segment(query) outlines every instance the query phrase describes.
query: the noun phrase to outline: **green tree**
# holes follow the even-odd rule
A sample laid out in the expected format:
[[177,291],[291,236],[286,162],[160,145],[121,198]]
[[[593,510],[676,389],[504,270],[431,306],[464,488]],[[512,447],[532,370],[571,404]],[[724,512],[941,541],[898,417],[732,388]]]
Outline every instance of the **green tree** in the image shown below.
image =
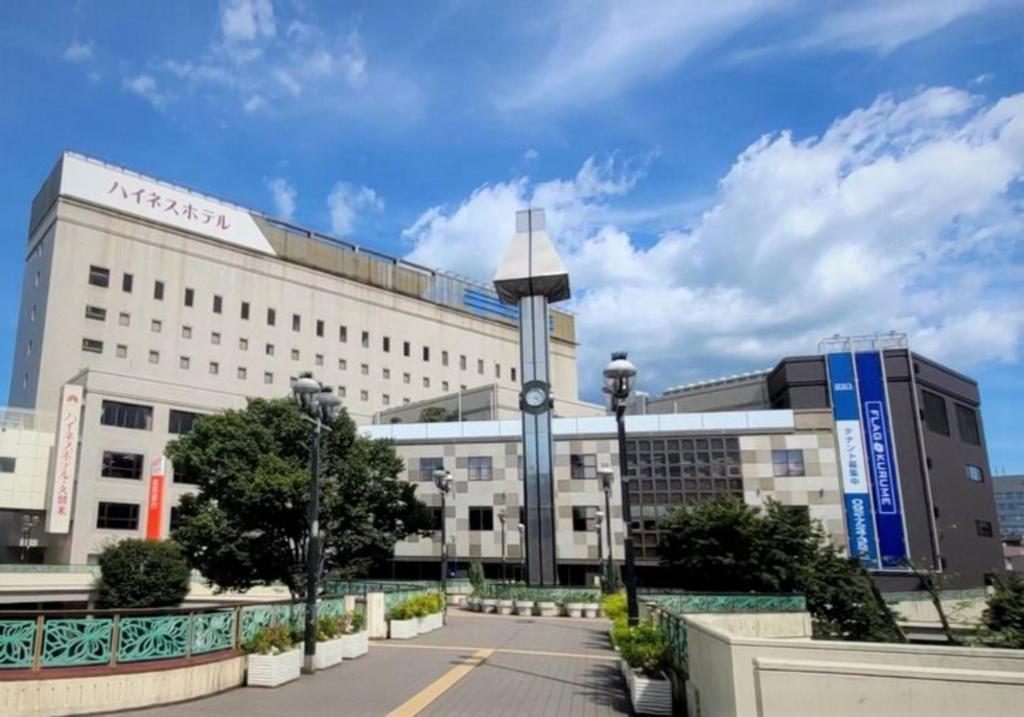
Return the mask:
[[189,592],[191,571],[179,545],[172,541],[153,541],[137,539],[125,539],[106,547],[99,556],[100,576],[97,586],[99,606],[105,608],[144,608],[178,606]]
[[870,577],[857,560],[844,557],[830,544],[820,524],[811,522],[807,513],[769,500],[764,510],[744,504],[740,499],[727,498],[679,508],[663,521],[659,553],[663,562],[675,568],[675,586],[683,589],[716,592],[802,593],[806,598],[816,635],[827,638],[876,641],[903,641],[894,613],[885,603]]
[[[183,497],[179,511],[180,524],[174,532],[190,563],[218,588],[244,590],[256,586],[283,582],[295,597],[304,595],[308,529],[309,471],[312,428],[292,401],[253,399],[245,409],[202,417],[187,434],[167,445],[166,451],[177,469],[184,470],[198,481],[198,493]],[[389,443],[362,438],[344,410],[322,435],[320,458],[320,496],[321,568],[345,578],[365,575],[371,566],[391,557],[395,542],[409,534],[426,530],[430,524],[430,511],[415,497],[415,486],[397,478],[403,466]]]
[[1024,576],[1017,574],[1010,574],[996,579],[994,591],[987,601],[987,606],[982,617],[982,635],[985,642],[994,646],[1016,648],[1024,648]]
[[439,406],[423,408],[420,413],[419,420],[422,423],[445,422],[459,421],[459,415],[457,411],[451,411]]

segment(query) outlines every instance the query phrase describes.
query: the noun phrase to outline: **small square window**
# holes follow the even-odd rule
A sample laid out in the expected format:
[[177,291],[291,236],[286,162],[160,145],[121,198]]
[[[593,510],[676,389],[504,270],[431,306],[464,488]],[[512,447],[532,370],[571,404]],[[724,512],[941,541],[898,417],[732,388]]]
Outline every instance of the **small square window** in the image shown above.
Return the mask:
[[430,381],[429,377],[423,377],[422,380],[422,384],[424,388],[429,388],[430,386]]
[[0,456],[0,473],[16,473],[16,457]]
[[105,321],[106,315],[106,309],[99,307],[87,305],[85,308],[85,317],[88,319],[100,321]]
[[297,349],[293,348],[290,353],[291,356],[291,360],[296,361],[300,360],[300,351]]
[[511,367],[513,368],[510,368],[510,378],[511,382],[515,383],[517,380],[517,370],[515,367]]
[[213,305],[212,309],[214,314],[221,314],[223,306],[222,297],[219,295],[213,295]]
[[106,288],[109,286],[109,270],[105,268],[96,266],[90,266],[89,271],[88,283],[95,286]]
[[341,370],[347,370],[347,360],[343,359],[339,359],[338,362],[338,369]]
[[424,362],[429,362],[430,358],[430,351],[429,347],[425,346],[422,349],[422,358]]
[[570,477],[574,479],[597,479],[597,458],[596,454],[570,454]]
[[194,289],[190,288],[186,288],[184,294],[184,305],[187,307],[192,307],[194,304]]
[[155,320],[151,320],[151,331],[155,333],[160,333],[162,330],[162,321],[154,319]]
[[237,367],[237,378],[244,381],[247,377],[247,369],[244,367]]
[[984,483],[984,473],[981,467],[971,464],[967,464],[965,467],[967,480],[976,483]]
[[219,374],[219,362],[209,362],[209,373],[213,375]]
[[274,344],[269,343],[265,345],[265,354],[268,356],[274,356],[275,352]]
[[211,343],[214,345],[221,345],[221,334],[218,332],[211,332]]
[[489,481],[493,479],[492,464],[492,460],[490,456],[470,456],[467,460],[467,472],[469,480],[485,481]]
[[448,381],[442,381],[442,390],[443,392],[447,392],[450,390]]
[[383,394],[382,397],[382,405],[386,406],[390,405],[390,396],[387,394]]
[[133,274],[124,273],[122,279],[122,288],[123,292],[128,293],[132,293],[133,285]]
[[464,355],[460,355],[459,366],[461,370],[467,370],[467,357]]
[[342,385],[338,385],[336,393],[337,396],[342,398],[346,397],[346,387]]
[[593,525],[594,515],[597,509],[596,507],[588,506],[572,506],[572,523],[574,532],[587,532],[594,529]]
[[484,373],[484,362],[481,358],[477,362],[477,371],[479,375],[483,375]]
[[403,344],[403,356],[407,357],[411,355],[411,346],[410,342],[406,341]]
[[182,338],[188,339],[192,339],[192,327],[184,324],[181,328],[181,332]]
[[975,520],[977,536],[985,537],[993,537],[993,527],[991,521]]
[[317,320],[315,327],[317,337],[323,337],[324,333],[325,325],[323,320]]
[[501,377],[501,368],[500,364],[495,363],[495,378],[500,379]]
[[367,390],[361,390],[360,393],[360,400],[364,402],[369,400],[369,395]]
[[323,366],[324,362],[324,358],[322,354],[315,354],[315,365],[318,366]]
[[369,332],[363,331],[361,335],[361,346],[364,348],[369,348],[370,337],[369,336]]
[[239,350],[244,351],[248,350],[249,343],[247,338],[239,338],[238,347],[239,345]]
[[362,375],[369,375],[369,365],[364,363],[365,364],[361,364],[360,369]]
[[382,338],[382,350],[386,353],[390,352],[390,337],[386,336]]
[[411,382],[411,374],[407,373],[403,373],[403,383],[408,384],[412,383]]
[[124,326],[130,326],[130,314],[122,311],[119,315],[119,325]]
[[184,369],[190,369],[190,357],[185,356],[181,356],[179,359],[179,368]]
[[149,363],[154,364],[159,364],[159,352],[154,350],[150,350],[148,356]]
[[116,356],[120,358],[127,358],[127,346],[119,343],[116,347]]
[[448,351],[442,351],[441,356],[441,360],[442,366],[449,366],[449,355]]
[[794,450],[772,450],[773,470],[773,475],[777,477],[782,477],[805,476],[805,468],[802,449]]
[[264,379],[264,384],[272,384],[274,380],[273,373],[269,372],[264,372],[263,381]]
[[382,369],[382,378],[386,380],[391,378],[390,377],[390,369],[386,368]]
[[161,281],[154,281],[154,291],[153,298],[156,300],[163,300],[164,296],[164,283]]
[[494,527],[493,522],[493,507],[470,507],[469,509],[469,527],[470,531],[493,531]]
[[97,353],[102,353],[103,349],[103,342],[98,340],[83,338],[82,343],[82,350],[86,352]]

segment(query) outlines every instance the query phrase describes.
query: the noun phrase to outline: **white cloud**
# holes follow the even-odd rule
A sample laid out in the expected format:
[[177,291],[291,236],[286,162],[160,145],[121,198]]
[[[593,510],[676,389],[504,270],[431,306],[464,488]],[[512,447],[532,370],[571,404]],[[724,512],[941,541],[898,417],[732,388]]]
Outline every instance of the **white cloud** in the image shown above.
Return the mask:
[[523,157],[524,161],[531,161],[535,160],[539,158],[539,153],[536,149],[530,148],[524,152]]
[[149,102],[154,108],[161,111],[165,109],[170,99],[168,94],[160,91],[156,80],[150,74],[141,74],[134,77],[124,79],[123,86],[126,90],[140,96]]
[[94,44],[92,41],[84,42],[73,41],[66,49],[63,56],[66,61],[73,62],[82,62],[92,58],[94,49]]
[[223,6],[221,18],[221,29],[226,42],[233,43],[252,41],[262,38],[273,38],[276,32],[276,25],[273,7],[271,0],[228,0]]
[[609,349],[629,348],[643,369],[643,385],[650,390],[730,371],[764,367],[786,354],[813,352],[822,336],[892,330],[907,331],[920,351],[960,367],[987,360],[1017,361],[1024,336],[1024,298],[1019,289],[1024,276],[1024,212],[1019,201],[1024,182],[1024,93],[991,103],[953,88],[931,88],[901,99],[886,96],[839,119],[818,137],[797,138],[787,131],[764,136],[744,150],[720,182],[711,207],[686,228],[664,232],[652,243],[640,247],[628,228],[608,223],[608,205],[629,192],[639,176],[618,174],[592,159],[572,179],[535,184],[525,177],[480,187],[456,208],[432,207],[404,232],[414,244],[409,259],[489,280],[511,234],[514,210],[530,204],[548,209],[550,229],[570,270],[581,345],[581,386],[593,388]]
[[258,94],[254,94],[247,99],[243,104],[244,110],[248,113],[254,113],[266,108],[267,104],[265,98]]
[[277,215],[281,218],[289,221],[293,219],[296,206],[296,202],[297,190],[286,179],[278,177],[267,180],[266,184],[272,195]]
[[357,187],[345,182],[337,182],[328,196],[327,202],[330,214],[331,226],[334,233],[341,235],[349,235],[354,229],[358,212],[364,211],[381,211],[384,207],[384,200],[372,189],[365,186]]

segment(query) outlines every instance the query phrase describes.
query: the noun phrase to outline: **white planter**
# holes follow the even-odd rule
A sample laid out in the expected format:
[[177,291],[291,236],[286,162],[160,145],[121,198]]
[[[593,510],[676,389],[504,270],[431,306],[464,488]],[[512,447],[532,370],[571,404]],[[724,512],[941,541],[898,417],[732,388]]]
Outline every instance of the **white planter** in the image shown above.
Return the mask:
[[417,618],[417,626],[418,634],[425,634],[443,627],[443,618],[442,613],[434,613]]
[[322,670],[336,665],[341,663],[343,658],[343,649],[342,638],[335,639],[318,642],[316,646],[316,653],[314,657],[314,665],[317,670]]
[[514,605],[514,600],[497,600],[497,610],[499,614],[504,615],[511,615],[513,611]]
[[565,608],[567,616],[571,618],[578,618],[582,617],[583,610],[584,608],[583,603],[566,603]]
[[275,655],[248,654],[247,659],[247,674],[246,681],[247,685],[257,687],[274,687],[299,678],[301,673],[302,657],[302,651],[298,646],[288,651]]
[[369,650],[368,631],[364,629],[360,632],[343,635],[340,639],[342,647],[342,653],[343,659],[353,659],[366,654]]
[[536,609],[539,615],[543,617],[556,617],[561,613],[557,603],[550,601],[542,601],[537,603],[536,604]]
[[473,596],[466,597],[461,606],[465,609],[472,611],[476,611],[477,598]]
[[495,613],[497,609],[497,599],[483,599],[481,602],[481,611],[485,613]]
[[585,603],[583,606],[583,613],[584,617],[589,618],[597,618],[600,613],[600,605],[597,603]]
[[534,610],[535,604],[533,601],[524,601],[516,600],[514,603],[516,614],[520,616],[531,616]]
[[663,716],[672,716],[672,691],[671,682],[665,674],[657,678],[647,677],[633,670],[623,661],[621,665],[627,684],[634,712],[640,714]]
[[404,620],[389,620],[389,639],[411,639],[418,635],[418,618],[411,618]]
[[435,613],[430,616],[431,620],[432,628],[434,630],[440,629],[444,627],[444,615],[443,611],[441,612]]

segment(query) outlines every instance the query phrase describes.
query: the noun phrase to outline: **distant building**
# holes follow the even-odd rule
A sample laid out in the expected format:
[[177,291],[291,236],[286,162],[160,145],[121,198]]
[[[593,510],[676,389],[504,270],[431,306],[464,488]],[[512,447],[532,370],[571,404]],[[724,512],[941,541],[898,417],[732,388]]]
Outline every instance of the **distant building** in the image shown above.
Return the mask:
[[1001,535],[1005,537],[1014,536],[1024,536],[1024,475],[1006,475],[1004,476],[994,476],[993,481],[994,497],[998,515],[999,526]]

